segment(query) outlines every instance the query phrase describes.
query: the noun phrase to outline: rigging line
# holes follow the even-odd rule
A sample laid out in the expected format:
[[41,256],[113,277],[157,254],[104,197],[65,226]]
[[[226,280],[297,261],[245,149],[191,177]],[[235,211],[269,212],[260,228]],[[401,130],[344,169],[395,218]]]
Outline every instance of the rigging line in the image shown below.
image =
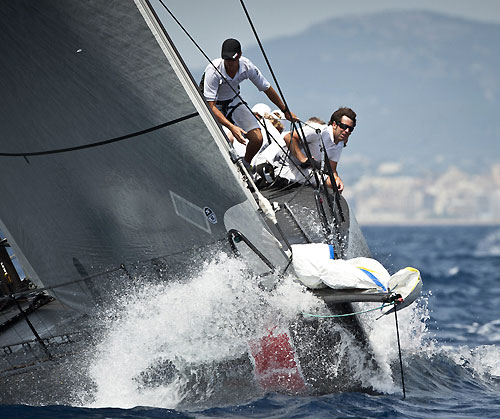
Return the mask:
[[[277,177],[281,174],[281,172],[287,161],[287,160],[292,163],[305,180],[304,184],[308,184],[314,188],[310,179],[314,175],[318,188],[319,184],[317,176],[316,171],[312,162],[312,156],[310,157],[308,153],[308,147],[305,135],[300,124],[302,121],[298,120],[296,121],[292,121],[291,125],[290,138],[290,143],[292,142],[292,138],[295,131],[300,140],[307,146],[306,152],[307,158],[310,163],[311,167],[311,172],[306,176],[302,171],[300,165],[290,158],[288,158],[291,151],[290,145],[288,145],[288,150],[286,153],[284,150],[276,141],[276,143],[280,148],[285,155],[280,158],[281,162],[281,167]],[[296,125],[299,125],[301,133],[300,133]]]
[[[318,189],[318,190],[322,190],[326,198],[330,213],[333,218],[335,218],[333,206],[333,200],[329,192],[322,174],[318,175],[318,171],[317,171],[312,163],[313,158],[309,148],[309,146],[305,136],[301,122],[298,122],[298,125],[302,134],[307,157],[308,157],[312,167],[311,167]],[[321,144],[326,155],[326,153],[322,139],[322,136],[320,135]],[[331,172],[331,168],[329,165],[329,160],[323,163],[323,168],[326,162]],[[333,183],[332,186],[333,189]]]
[[[257,120],[259,124],[263,126],[262,122],[256,117],[249,106],[246,101],[244,101],[239,92],[234,89],[232,85],[228,83],[227,79],[218,68],[214,65],[212,61],[204,51],[201,47],[177,18],[173,13],[166,5],[163,0],[158,0],[162,6],[171,17],[174,21],[185,34],[198,50],[214,69],[222,79],[226,81],[227,84],[236,96],[241,100],[242,104],[246,107]],[[275,78],[272,69],[271,72],[274,79],[278,89],[281,95],[286,108],[287,108],[287,105]],[[275,138],[271,133],[271,137],[281,150],[281,151],[285,153],[284,149]],[[294,162],[292,162],[299,172],[303,175],[301,171],[299,166]],[[202,92],[201,91],[201,95],[204,99]]]
[[[176,17],[170,9],[166,5],[163,0],[159,0],[160,3],[167,12],[172,18],[179,27],[186,35],[204,57],[219,75],[227,84],[233,92],[241,101],[243,105],[247,107],[248,111],[249,109],[253,116],[253,113],[247,104],[242,98],[239,91],[238,91],[230,84],[229,84],[227,79],[212,61],[196,41],[190,34],[187,30]],[[254,117],[258,120],[255,116]]]
[[336,315],[319,315],[302,312],[303,316],[318,318],[336,318],[353,316],[362,314],[381,309],[395,303],[391,303],[389,304],[384,304],[381,306],[361,311],[355,312]]
[[[280,165],[280,169],[277,175],[275,175],[275,179],[271,185],[273,185],[279,177],[283,169],[287,163],[287,161],[291,163],[304,178],[305,180],[305,184],[310,184],[312,187],[312,183],[309,181],[310,176],[306,176],[302,171],[300,165],[293,160],[294,159],[289,158],[290,152],[291,154],[291,150],[288,145],[286,150],[281,146],[277,140],[270,134],[271,137],[275,143],[280,149],[282,154],[278,161]],[[290,137],[297,129],[293,122],[291,126]]]
[[[10,299],[10,296],[17,298],[36,295],[42,292],[87,281],[102,275],[106,275],[123,270],[122,263],[118,267],[75,280],[51,286],[33,289],[28,292],[24,291],[13,293],[6,297],[0,297],[0,302]],[[215,245],[225,243],[226,238],[222,239],[219,239],[209,243],[177,252],[159,256],[149,259],[136,261],[130,263],[138,263],[140,264],[164,258],[166,259],[173,256],[179,255],[185,252],[200,250],[209,245]]]
[[281,273],[281,275],[284,275],[292,263],[293,259],[293,254],[292,254],[289,259],[289,262],[288,263]]
[[[313,158],[309,148],[309,145],[305,136],[301,122],[297,122],[299,129],[297,129],[297,133],[300,139],[303,141],[304,147],[305,152],[311,167],[311,171],[313,174],[317,187],[318,188],[322,187],[321,186],[321,185],[317,171],[313,164]],[[292,141],[292,137],[291,136],[290,141]],[[302,138],[300,138],[300,135],[302,135]],[[300,132],[299,134],[299,130],[300,128]]]
[[404,374],[402,357],[400,339],[398,322],[397,313],[397,304],[398,303],[394,302],[395,325],[396,327],[397,337],[398,349],[400,365],[401,375],[402,385],[403,395],[403,399],[407,398],[406,397],[406,391],[405,387]]
[[[243,0],[240,0],[242,7],[251,27],[260,48],[264,58],[270,71],[281,97],[285,105],[285,109],[289,109],[285,98],[271,65],[269,60],[265,51],[258,35],[255,27],[246,7]],[[307,126],[312,127],[306,123]],[[293,127],[295,125],[292,123]],[[315,170],[313,166],[313,171]],[[301,122],[303,121],[298,121]],[[301,129],[302,131],[302,126]],[[318,186],[319,188],[319,183]]]
[[32,152],[8,153],[0,152],[0,157],[18,157],[37,156],[55,154],[80,150],[109,144],[121,141],[159,130],[168,126],[190,119],[199,115],[198,112],[195,112],[176,119],[139,131],[121,136],[98,142],[77,146],[65,148],[42,151]]
[[[325,145],[323,139],[319,130],[306,122],[300,121],[299,122],[316,131],[316,132],[320,137],[321,145],[323,150],[323,154],[324,164],[327,169],[327,174],[330,178],[333,192],[334,196],[334,200],[337,205],[340,217],[342,222],[346,221],[341,207],[340,194],[331,167],[329,163],[329,158],[327,154]],[[331,202],[331,197],[329,200],[329,195],[325,187],[325,194],[327,195],[327,199],[329,203],[330,210],[331,210],[333,216],[333,205]]]
[[[38,318],[37,319],[41,324],[45,330],[49,330],[49,327],[48,327],[43,319],[43,317],[39,315],[38,311],[37,313],[37,307],[34,312],[30,313],[34,317]],[[46,300],[49,302],[50,302],[50,298]],[[42,306],[38,306],[38,308],[40,307]],[[36,297],[35,300],[36,302]]]
[[[287,110],[289,111],[288,105],[280,86],[278,82],[277,78],[271,65],[255,27],[247,9],[243,0],[240,0],[242,7],[256,39],[260,48],[267,65],[275,83],[281,98],[285,106],[285,111]],[[302,175],[305,177],[301,171],[298,165],[294,163],[294,164]],[[295,121],[292,121],[292,126],[295,126]],[[312,167],[312,160],[311,162],[310,162]],[[315,170],[313,166],[313,171]]]
[[[287,163],[287,161],[291,163],[305,179],[304,185],[307,184],[313,186],[310,180],[310,175],[306,176],[302,171],[300,165],[297,164],[293,159],[289,158],[291,151],[290,147],[288,145],[285,152],[284,148],[271,136],[280,149],[283,154],[281,156],[278,161],[280,165],[280,169],[277,175],[275,175],[275,179],[271,185],[275,183],[280,176],[282,171]],[[295,124],[293,123],[291,126],[290,136],[293,136],[293,134],[297,129]]]
[[346,221],[341,207],[340,198],[340,193],[338,189],[332,168],[330,164],[330,160],[328,155],[326,149],[321,133],[316,130],[317,134],[319,134],[322,148],[323,148],[323,154],[324,164],[327,168],[327,174],[330,178],[331,183],[333,192],[338,209],[341,220],[342,222]]
[[[263,120],[263,127],[265,131],[266,135],[266,138],[269,146],[272,143],[271,138],[272,138],[272,134],[270,133],[266,123]],[[265,116],[262,116],[262,119],[265,120]]]
[[[264,58],[273,78],[282,100],[285,105],[285,110],[288,110],[288,105],[285,98],[274,72],[269,60],[258,35],[256,29],[245,5],[243,0],[239,0],[256,39],[260,48]],[[302,128],[299,121],[299,126],[302,134],[304,143],[306,144],[306,148],[308,152],[308,158],[310,162],[318,188],[321,187],[317,176],[316,170],[312,164],[312,157],[310,154],[306,140]],[[300,170],[297,164],[294,164],[302,175],[305,177]],[[291,126],[295,126],[295,121],[293,121]],[[297,129],[298,134],[300,138],[300,135]]]
[[[88,327],[86,328],[81,328],[58,334],[51,334],[44,337],[41,339],[50,344],[50,340],[53,340],[59,338],[64,338],[71,339],[72,337],[76,337],[85,336],[89,338],[93,336],[95,331],[93,328]],[[26,339],[21,337],[19,341],[11,343],[6,345],[0,346],[0,350],[1,349],[18,346],[25,344],[36,343],[36,339]],[[63,342],[53,342],[59,345],[68,343],[68,341]]]
[[269,61],[259,37],[256,30],[252,20],[245,5],[243,0],[239,0],[250,25],[260,48],[264,58],[267,64],[274,81],[282,99],[285,106],[285,110],[288,110],[288,106],[282,91]]
[[[219,69],[212,61],[185,28],[166,5],[163,0],[159,0],[159,2],[180,28],[186,35],[215,70],[231,89],[239,99],[241,102],[254,117],[260,125],[264,126],[267,132],[267,127],[259,120],[248,105],[241,96],[239,91],[236,91]],[[247,176],[247,181],[249,186],[254,188],[258,193],[258,190],[251,176]],[[291,249],[284,234],[279,227],[278,223],[274,222],[275,225],[290,249]],[[274,137],[270,135],[283,153],[284,150]],[[241,159],[239,164],[242,171],[244,165],[242,164]],[[302,173],[299,166],[294,163],[294,164],[302,175]],[[198,89],[201,96],[204,100],[203,92]],[[277,85],[278,90],[282,93],[280,87]],[[287,107],[286,102],[284,102],[286,111]],[[234,148],[231,143],[231,147],[234,153]],[[274,79],[275,79],[274,73],[271,71]],[[224,132],[224,134],[227,140],[227,137]]]
[[49,360],[52,360],[52,356],[47,347],[43,341],[26,313],[21,306],[18,300],[13,295],[11,287],[9,283],[10,279],[7,277],[8,281],[6,282],[8,290],[10,294],[9,296],[16,306],[18,310],[33,334],[36,340],[44,352],[47,356]]
[[[322,177],[323,183],[323,187],[325,195],[326,195],[327,201],[331,216],[336,223],[336,218],[334,208],[335,194],[335,190],[338,191],[335,178],[334,178],[327,154],[325,149],[323,149],[324,155],[323,159],[324,161],[323,167],[327,166],[327,175],[330,179],[332,187],[332,192],[333,198],[328,191],[328,188],[323,178]],[[340,207],[340,200],[338,200],[339,211],[341,216],[342,221],[345,221],[342,211]],[[338,226],[336,226],[337,231],[338,230]],[[324,144],[322,142],[323,146],[324,148]]]

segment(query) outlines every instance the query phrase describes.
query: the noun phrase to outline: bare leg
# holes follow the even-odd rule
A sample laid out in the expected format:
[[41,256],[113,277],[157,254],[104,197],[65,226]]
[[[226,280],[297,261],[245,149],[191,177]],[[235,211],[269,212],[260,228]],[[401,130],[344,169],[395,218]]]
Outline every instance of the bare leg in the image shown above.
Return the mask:
[[250,164],[253,158],[257,154],[260,149],[262,145],[263,139],[261,131],[259,128],[257,128],[247,132],[246,138],[248,139],[248,142],[244,159]]

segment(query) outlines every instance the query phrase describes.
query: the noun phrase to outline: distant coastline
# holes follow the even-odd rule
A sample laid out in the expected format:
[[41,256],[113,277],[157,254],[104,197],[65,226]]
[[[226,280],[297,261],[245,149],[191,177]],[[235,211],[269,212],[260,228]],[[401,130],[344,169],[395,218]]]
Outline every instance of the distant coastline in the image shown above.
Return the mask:
[[361,227],[367,226],[372,227],[372,226],[381,227],[387,226],[416,227],[446,226],[455,226],[459,227],[466,226],[500,226],[500,220],[478,220],[456,219],[449,218],[451,219],[430,219],[414,220],[410,219],[406,220],[395,220],[391,221],[385,220],[375,220],[371,219],[365,220],[357,220]]
[[383,173],[381,169],[390,165],[382,165],[375,169],[376,174],[370,176],[363,171],[357,180],[351,179],[346,182],[345,195],[360,225],[462,225],[500,225],[500,162],[485,168],[483,174],[472,174],[458,167],[450,166],[439,174],[420,176],[410,176],[400,172],[387,174]]

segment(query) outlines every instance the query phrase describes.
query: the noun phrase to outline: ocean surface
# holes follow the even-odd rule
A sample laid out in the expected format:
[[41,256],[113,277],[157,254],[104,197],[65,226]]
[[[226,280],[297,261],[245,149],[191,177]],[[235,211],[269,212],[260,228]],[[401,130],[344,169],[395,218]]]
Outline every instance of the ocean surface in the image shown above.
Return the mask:
[[[150,307],[146,315],[141,296],[128,303],[130,315],[110,327],[108,336],[96,353],[90,373],[97,384],[92,394],[80,394],[71,405],[41,406],[0,406],[0,417],[38,418],[51,417],[81,418],[238,417],[275,418],[287,417],[344,418],[496,418],[500,417],[500,226],[474,226],[386,227],[362,227],[374,257],[392,273],[408,265],[420,269],[424,283],[423,294],[417,303],[398,313],[406,394],[403,398],[393,315],[376,321],[377,315],[369,313],[360,315],[370,331],[369,336],[384,371],[375,377],[370,371],[358,371],[361,380],[373,387],[369,394],[362,392],[344,392],[315,396],[286,395],[273,393],[261,394],[210,407],[190,407],[179,403],[179,387],[158,387],[152,392],[141,392],[129,384],[135,368],[144,368],[153,357],[163,355],[169,350],[182,351],[185,359],[214,359],[240,349],[240,344],[248,337],[244,331],[257,330],[263,319],[254,314],[262,300],[251,300],[250,292],[238,283],[241,267],[228,260],[219,260],[216,265],[206,267],[204,276],[193,279],[189,297],[199,302],[194,309],[183,303],[186,290],[181,287],[160,290],[170,302],[180,301],[165,308],[166,304]],[[266,306],[270,306],[284,318],[295,315],[294,305],[304,312],[312,307],[315,302],[298,300],[296,289],[281,290],[280,299],[266,301]],[[243,306],[241,318],[234,314],[236,300]],[[165,331],[164,342],[157,342],[158,331],[153,325]],[[170,330],[166,318],[175,321],[174,331]],[[165,349],[165,341],[171,349]]]

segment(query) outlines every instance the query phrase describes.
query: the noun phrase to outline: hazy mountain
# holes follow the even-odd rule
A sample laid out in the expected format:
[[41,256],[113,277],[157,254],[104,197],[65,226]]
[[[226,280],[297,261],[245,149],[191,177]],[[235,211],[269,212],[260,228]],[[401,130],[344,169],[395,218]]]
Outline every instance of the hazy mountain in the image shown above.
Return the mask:
[[[298,35],[266,42],[264,46],[290,107],[303,119],[315,115],[328,119],[332,111],[341,105],[351,106],[358,114],[358,125],[345,154],[344,169],[364,170],[382,162],[393,161],[403,163],[403,172],[443,167],[453,163],[469,170],[480,171],[491,162],[500,160],[500,53],[500,25],[476,22],[425,12],[394,12],[328,20]],[[255,48],[247,48],[244,52],[270,77],[260,51]],[[266,99],[247,81],[243,92],[250,104]],[[367,158],[354,159],[357,154]]]

